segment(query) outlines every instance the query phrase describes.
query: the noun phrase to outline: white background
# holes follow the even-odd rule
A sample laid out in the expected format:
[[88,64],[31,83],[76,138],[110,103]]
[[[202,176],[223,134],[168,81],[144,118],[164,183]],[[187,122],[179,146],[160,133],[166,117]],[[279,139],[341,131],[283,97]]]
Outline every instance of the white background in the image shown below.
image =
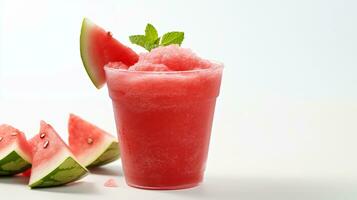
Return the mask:
[[[161,33],[174,30],[185,30],[185,40],[183,46],[191,48],[201,56],[226,63],[221,92],[217,105],[205,182],[201,187],[190,190],[176,191],[144,191],[130,188],[124,184],[119,162],[99,171],[107,176],[91,175],[74,185],[59,188],[33,191],[24,186],[26,180],[20,179],[0,178],[0,197],[48,199],[78,198],[106,196],[117,199],[254,199],[322,199],[341,200],[357,198],[357,27],[357,0],[314,0],[186,1],[133,1],[129,0],[93,1],[0,0],[0,123],[9,123],[24,131],[30,137],[38,132],[40,118],[50,122],[66,140],[66,126],[68,113],[73,112],[114,133],[115,129],[111,105],[106,89],[96,90],[85,73],[79,54],[79,37],[82,18],[86,16],[113,33],[116,38],[128,45],[128,35],[142,33],[147,22],[153,23]],[[103,183],[110,176],[115,178],[120,184],[119,188],[104,188]]]

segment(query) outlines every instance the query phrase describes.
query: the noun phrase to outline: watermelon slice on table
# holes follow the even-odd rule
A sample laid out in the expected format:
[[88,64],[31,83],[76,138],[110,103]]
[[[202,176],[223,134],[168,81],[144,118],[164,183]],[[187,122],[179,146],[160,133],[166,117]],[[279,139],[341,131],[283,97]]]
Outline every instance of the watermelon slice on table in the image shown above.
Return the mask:
[[98,89],[102,87],[106,81],[105,76],[104,69],[104,65],[110,62],[121,62],[129,67],[137,62],[139,57],[133,50],[113,38],[111,33],[106,31],[89,20],[90,19],[85,18],[83,19],[80,37],[80,50],[82,61],[88,75],[93,83]]
[[90,123],[73,114],[70,114],[68,125],[69,137],[69,145],[72,151],[77,158],[84,166],[89,167],[93,167],[103,165],[112,162],[116,160],[120,157],[120,153],[118,141],[116,137],[114,137],[105,131]]
[[41,121],[41,125],[40,132],[29,141],[32,147],[33,157],[32,167],[29,185],[31,188],[44,187],[50,187],[62,185],[81,179],[88,172],[86,168],[79,163],[71,152],[68,147],[59,136],[56,132],[50,125],[43,121]]
[[31,148],[27,141],[25,136],[22,132],[15,128],[9,125],[4,124],[0,126],[0,176],[8,176],[17,174],[25,171],[31,167]]

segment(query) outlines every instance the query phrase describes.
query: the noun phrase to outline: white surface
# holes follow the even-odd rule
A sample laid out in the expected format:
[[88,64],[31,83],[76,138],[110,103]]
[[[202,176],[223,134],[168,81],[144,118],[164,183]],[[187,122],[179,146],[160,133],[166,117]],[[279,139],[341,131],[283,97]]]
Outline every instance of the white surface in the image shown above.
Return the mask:
[[[352,179],[310,178],[265,176],[252,176],[241,173],[237,176],[221,173],[209,173],[205,181],[201,186],[191,189],[171,191],[164,191],[142,190],[129,187],[125,183],[119,163],[115,163],[105,167],[97,169],[81,181],[62,187],[42,189],[30,189],[25,186],[27,182],[27,178],[22,177],[0,178],[1,198],[10,198],[14,200],[26,198],[29,199],[41,199],[62,200],[66,198],[71,200],[96,199],[143,199],[147,200],[162,199],[176,200],[185,199],[196,199],[215,200],[219,199],[236,200],[265,200],[269,199],[280,200],[353,200],[357,197],[356,185],[357,181]],[[114,178],[119,187],[105,187],[104,184],[109,178]]]
[[[192,190],[176,191],[146,191],[129,188],[124,184],[122,176],[117,178],[120,183],[120,188],[104,188],[103,184],[107,177],[92,175],[75,185],[53,189],[35,191],[26,188],[19,179],[0,178],[0,196],[9,198],[48,199],[80,199],[84,197],[116,199],[268,199],[298,199],[325,200],[356,199],[357,167],[357,122],[357,62],[356,58],[357,52],[357,0],[306,0],[198,1],[126,1],[122,0],[102,1],[52,1],[0,0],[0,123],[9,123],[26,132],[29,137],[38,131],[40,118],[48,121],[66,138],[66,125],[69,112],[74,112],[111,132],[115,132],[111,103],[105,87],[99,92],[92,86],[82,66],[79,54],[79,34],[82,17],[87,16],[97,23],[112,31],[115,37],[128,45],[128,35],[142,32],[147,22],[151,22],[158,27],[160,33],[172,30],[184,30],[186,38],[183,46],[192,48],[201,56],[224,62],[225,67],[221,93],[217,105],[205,182],[201,187]],[[119,167],[113,166],[109,170],[116,171]]]

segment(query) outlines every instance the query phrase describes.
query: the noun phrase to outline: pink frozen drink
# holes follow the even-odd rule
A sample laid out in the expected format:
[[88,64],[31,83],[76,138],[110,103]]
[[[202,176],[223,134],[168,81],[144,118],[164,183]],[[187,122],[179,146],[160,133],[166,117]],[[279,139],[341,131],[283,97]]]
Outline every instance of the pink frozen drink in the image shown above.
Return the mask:
[[150,52],[141,54],[137,63],[129,67],[121,63],[110,63],[106,65],[105,71],[109,93],[113,103],[115,117],[122,154],[122,161],[126,182],[131,186],[148,189],[178,189],[196,186],[202,181],[206,163],[216,99],[219,93],[223,66],[218,63],[208,61],[198,57],[188,49],[182,48],[176,45],[172,45],[155,49]]

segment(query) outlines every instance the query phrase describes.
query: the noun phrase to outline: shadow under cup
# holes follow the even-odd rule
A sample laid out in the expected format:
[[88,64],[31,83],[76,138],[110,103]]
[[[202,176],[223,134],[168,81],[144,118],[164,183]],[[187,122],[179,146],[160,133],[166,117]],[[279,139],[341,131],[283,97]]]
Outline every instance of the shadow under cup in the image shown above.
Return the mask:
[[206,162],[216,99],[219,95],[223,66],[222,64],[214,64],[212,68],[188,71],[167,71],[163,72],[151,71],[130,71],[106,66],[105,69],[109,93],[112,100],[122,157],[123,170],[127,184],[134,187],[149,189],[179,189],[193,187],[197,185],[202,181]]

